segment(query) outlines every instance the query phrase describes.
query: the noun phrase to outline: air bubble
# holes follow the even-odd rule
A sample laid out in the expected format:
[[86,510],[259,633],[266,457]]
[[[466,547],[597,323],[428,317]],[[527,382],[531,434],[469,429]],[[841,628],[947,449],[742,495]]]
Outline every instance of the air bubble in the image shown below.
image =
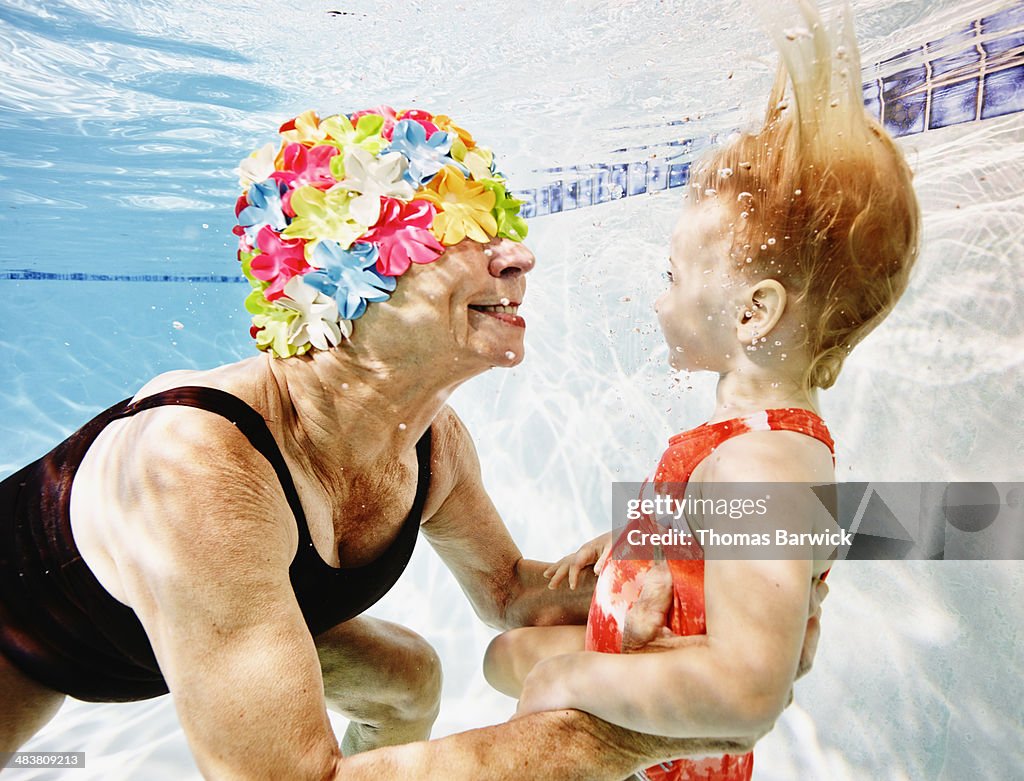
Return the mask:
[[709,197],[716,196],[718,191],[713,188],[706,188],[704,191],[704,196]]
[[724,167],[718,170],[718,175],[722,178],[728,178],[734,175],[733,169],[729,167]]
[[772,237],[767,240],[767,244],[770,246],[774,246],[776,243],[776,239]]
[[500,299],[500,304],[503,306],[509,306],[510,304],[510,299],[504,297]]
[[341,387],[343,390],[347,390],[349,388],[349,384],[345,382],[344,381],[341,385]]
[[493,254],[493,250],[490,248],[486,248],[483,250],[483,254],[487,257],[491,257]]
[[762,251],[767,250],[768,246],[767,244],[762,244],[761,243],[760,248]]
[[507,351],[504,356],[509,360],[513,360],[517,357],[515,352],[511,351]]
[[798,196],[802,195],[802,191],[801,189],[797,189],[794,191],[794,195]]
[[774,346],[781,346],[782,344],[782,342],[778,340],[777,340],[775,341],[774,342]]
[[752,257],[747,257],[745,260],[746,263],[752,263]]
[[741,220],[742,219],[747,219],[750,217],[749,216],[748,212],[744,211],[740,213]]
[[176,320],[172,322],[172,327],[177,330],[181,330],[185,328],[185,325],[181,322]]
[[838,98],[833,98],[830,103],[830,107],[834,108],[839,106],[839,102]]
[[398,426],[399,430],[404,431],[407,429],[407,425],[404,423],[399,423]]
[[741,169],[748,170],[751,168],[751,163],[747,161],[739,162],[739,166]]

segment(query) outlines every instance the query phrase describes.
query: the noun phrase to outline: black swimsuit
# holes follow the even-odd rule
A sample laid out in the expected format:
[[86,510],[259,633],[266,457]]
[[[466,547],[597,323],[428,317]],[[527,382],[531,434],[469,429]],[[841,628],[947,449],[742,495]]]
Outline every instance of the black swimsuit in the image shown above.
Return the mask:
[[72,482],[89,446],[109,423],[161,405],[182,405],[208,410],[232,421],[275,470],[297,524],[300,545],[289,569],[292,587],[312,636],[364,612],[390,590],[406,567],[415,545],[430,480],[431,437],[429,427],[417,444],[418,469],[417,488],[413,505],[394,541],[376,560],[362,567],[338,569],[327,564],[314,548],[301,503],[283,457],[262,416],[240,399],[224,391],[203,387],[180,387],[147,397],[132,405],[128,399],[103,412],[45,456],[0,482],[0,652],[30,677],[53,689],[87,701],[137,701],[169,692],[144,629],[133,610],[113,598],[96,579],[80,555],[72,535],[69,510]]

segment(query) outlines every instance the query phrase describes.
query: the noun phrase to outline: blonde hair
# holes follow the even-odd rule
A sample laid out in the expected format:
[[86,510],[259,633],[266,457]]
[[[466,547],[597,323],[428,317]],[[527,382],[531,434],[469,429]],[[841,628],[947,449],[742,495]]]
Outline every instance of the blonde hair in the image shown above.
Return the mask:
[[804,387],[831,387],[848,353],[889,313],[905,289],[918,251],[920,216],[909,167],[891,137],[863,110],[859,57],[848,8],[843,7],[835,30],[827,32],[814,5],[806,0],[796,0],[803,22],[787,27],[780,4],[765,2],[760,9],[782,57],[762,128],[730,140],[695,167],[692,176],[696,202],[713,200],[726,207],[735,237],[733,252],[742,273],[778,279],[806,313],[806,347],[810,360],[803,379]]

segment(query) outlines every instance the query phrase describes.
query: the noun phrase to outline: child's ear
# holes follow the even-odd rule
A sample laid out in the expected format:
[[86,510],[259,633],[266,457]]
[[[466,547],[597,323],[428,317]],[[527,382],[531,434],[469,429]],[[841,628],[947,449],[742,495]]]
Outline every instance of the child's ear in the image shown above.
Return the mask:
[[776,325],[783,315],[787,301],[787,294],[783,285],[775,279],[763,279],[746,288],[736,320],[738,341],[749,346],[759,346],[760,343]]

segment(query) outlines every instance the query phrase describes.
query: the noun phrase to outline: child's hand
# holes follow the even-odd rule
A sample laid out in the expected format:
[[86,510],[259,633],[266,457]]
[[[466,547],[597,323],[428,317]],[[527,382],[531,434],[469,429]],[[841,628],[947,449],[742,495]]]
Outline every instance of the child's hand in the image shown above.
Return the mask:
[[[667,627],[667,614],[671,606],[673,594],[673,583],[671,573],[668,566],[664,561],[657,562],[645,573],[639,596],[627,612],[622,633],[622,653],[630,653],[644,649],[656,651],[656,641],[675,637]],[[646,648],[654,642],[655,647]]]
[[598,573],[610,554],[612,546],[612,535],[610,531],[584,544],[576,552],[565,557],[548,567],[543,573],[544,577],[549,578],[548,589],[556,589],[567,576],[570,590],[574,590],[578,584],[580,571],[588,565],[594,564],[594,572]]

